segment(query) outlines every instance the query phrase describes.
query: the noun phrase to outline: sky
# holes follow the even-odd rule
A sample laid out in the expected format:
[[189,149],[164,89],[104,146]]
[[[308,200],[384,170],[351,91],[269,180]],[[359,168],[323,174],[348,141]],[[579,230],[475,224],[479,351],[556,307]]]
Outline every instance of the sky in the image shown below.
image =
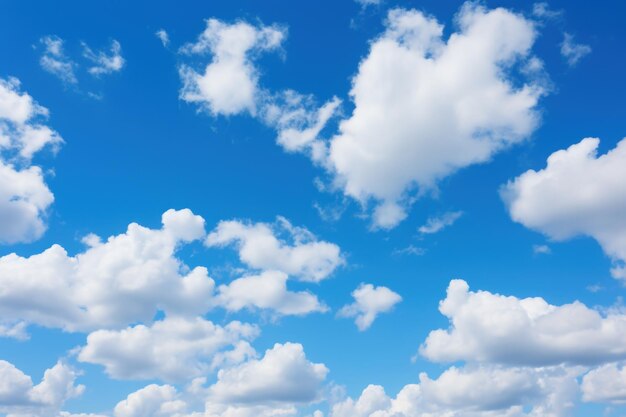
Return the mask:
[[548,417],[626,416],[626,171],[624,5],[619,2],[566,2],[349,0],[305,2],[230,0],[164,2],[7,0],[0,14],[0,171],[0,416],[23,417]]

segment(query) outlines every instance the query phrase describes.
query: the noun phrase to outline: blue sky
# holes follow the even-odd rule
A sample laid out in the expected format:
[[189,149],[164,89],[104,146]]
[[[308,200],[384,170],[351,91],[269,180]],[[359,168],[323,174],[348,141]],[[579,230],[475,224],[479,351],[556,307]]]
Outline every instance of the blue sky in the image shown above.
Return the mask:
[[626,61],[621,49],[626,36],[620,3],[549,2],[325,1],[291,4],[282,1],[94,2],[39,2],[5,1],[0,22],[0,172],[0,414],[12,416],[321,417],[626,416],[626,315],[622,299],[626,277],[626,143],[623,122]]

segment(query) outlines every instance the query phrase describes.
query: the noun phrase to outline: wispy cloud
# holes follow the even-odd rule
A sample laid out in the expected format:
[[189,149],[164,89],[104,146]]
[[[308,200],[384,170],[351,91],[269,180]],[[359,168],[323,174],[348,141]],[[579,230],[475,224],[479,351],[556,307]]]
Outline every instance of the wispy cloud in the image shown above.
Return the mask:
[[423,234],[433,234],[438,232],[452,225],[463,215],[463,211],[457,211],[453,212],[447,212],[440,216],[436,217],[432,217],[428,219],[426,223],[422,226],[418,228],[418,231]]
[[110,53],[108,53],[101,51],[94,52],[87,44],[83,43],[83,56],[95,64],[87,70],[89,73],[95,76],[99,76],[104,74],[108,74],[119,71],[123,68],[125,61],[121,54],[121,45],[117,40],[113,40],[111,44]]
[[65,54],[63,45],[64,41],[56,35],[49,35],[40,39],[40,43],[44,45],[44,52],[40,59],[40,64],[44,70],[54,75],[60,79],[65,83],[70,84],[77,84],[77,79],[75,73],[76,63],[69,59]]
[[561,45],[561,52],[562,56],[566,59],[569,66],[574,66],[585,56],[591,53],[592,49],[589,45],[583,44],[579,44],[575,43],[573,35],[568,33],[564,33],[564,39]]

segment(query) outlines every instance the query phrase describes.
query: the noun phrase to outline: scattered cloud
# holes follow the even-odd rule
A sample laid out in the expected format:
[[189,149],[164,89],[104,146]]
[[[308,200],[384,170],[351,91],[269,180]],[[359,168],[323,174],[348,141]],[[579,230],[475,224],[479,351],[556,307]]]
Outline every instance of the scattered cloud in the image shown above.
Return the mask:
[[622,180],[626,175],[626,140],[621,140],[616,147],[603,155],[597,154],[600,141],[596,138],[586,138],[566,149],[555,152],[548,157],[546,168],[539,170],[530,170],[510,181],[502,189],[502,195],[512,219],[531,229],[539,231],[555,241],[561,241],[581,235],[593,237],[601,245],[604,251],[614,262],[612,273],[615,278],[626,280],[626,270],[623,265],[626,260],[626,218],[623,214],[626,210],[626,182]]
[[560,17],[564,14],[562,10],[552,10],[547,2],[539,2],[533,4],[532,14],[536,17],[542,19],[555,19]]
[[388,288],[383,286],[375,287],[371,284],[362,284],[352,292],[352,297],[355,299],[354,303],[344,306],[337,314],[341,317],[355,317],[355,323],[360,331],[365,331],[371,326],[379,314],[391,311],[395,305],[402,301],[402,297]]
[[588,45],[575,43],[573,35],[568,33],[564,33],[564,39],[561,45],[561,49],[560,49],[562,56],[566,59],[569,66],[574,66],[585,56],[592,52],[592,48]]
[[56,76],[65,83],[70,84],[76,84],[78,81],[75,74],[76,63],[68,58],[65,54],[63,46],[64,41],[60,38],[56,36],[46,36],[40,39],[40,43],[43,44],[45,49],[43,54],[40,59],[40,64],[44,70]]
[[155,32],[155,36],[159,39],[164,47],[169,47],[170,43],[170,41],[168,33],[163,29],[159,29],[159,30]]
[[125,61],[121,54],[121,44],[116,40],[112,40],[109,53],[102,51],[94,51],[85,43],[82,44],[83,48],[83,56],[94,64],[88,70],[89,73],[95,76],[99,76],[118,72],[123,68]]
[[429,218],[424,225],[418,228],[418,231],[423,234],[432,234],[440,232],[441,230],[454,224],[463,214],[460,210],[455,212],[447,212],[440,216],[434,217]]
[[544,245],[533,245],[533,253],[538,254],[549,254],[551,253],[551,249],[548,245],[542,244]]

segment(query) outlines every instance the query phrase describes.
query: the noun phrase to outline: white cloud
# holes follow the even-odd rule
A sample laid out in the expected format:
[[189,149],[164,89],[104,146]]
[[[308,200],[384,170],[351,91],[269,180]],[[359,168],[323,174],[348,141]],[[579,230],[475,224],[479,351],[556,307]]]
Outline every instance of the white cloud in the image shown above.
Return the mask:
[[616,364],[609,364],[593,370],[584,376],[581,387],[583,394],[583,400],[587,402],[600,402],[621,404],[626,402],[626,367],[620,367]]
[[551,248],[547,245],[533,245],[533,252],[536,254],[550,254],[551,252]]
[[74,370],[63,362],[59,362],[53,367],[45,371],[42,381],[35,386],[30,378],[12,364],[6,361],[0,360],[0,411],[11,415],[56,416],[64,402],[68,399],[81,395],[85,387],[81,385],[75,385],[75,381],[78,375]]
[[559,17],[564,13],[559,10],[552,10],[547,2],[539,2],[533,4],[533,8],[532,11],[533,15],[541,19],[554,19]]
[[428,359],[440,362],[466,361],[531,366],[540,366],[561,364],[582,365],[599,364],[626,358],[626,315],[616,312],[610,312],[605,316],[579,302],[558,306],[550,305],[540,297],[520,299],[512,296],[504,296],[484,291],[470,292],[467,283],[461,280],[452,280],[448,288],[447,297],[440,304],[440,312],[450,320],[450,328],[431,331],[419,352]]
[[179,97],[188,102],[198,103],[214,115],[232,115],[244,112],[255,114],[257,110],[257,102],[261,93],[259,86],[259,72],[254,65],[254,57],[260,53],[278,49],[286,35],[285,29],[275,26],[262,26],[256,27],[244,22],[228,24],[216,19],[209,19],[205,30],[199,37],[196,43],[188,44],[181,48],[181,52],[189,54],[212,54],[212,60],[200,74],[187,65],[180,66],[180,73],[183,84]]
[[44,180],[42,169],[37,166],[31,166],[31,159],[38,152],[47,147],[56,151],[63,141],[59,134],[43,124],[48,115],[48,110],[37,104],[29,94],[21,91],[18,79],[11,78],[7,80],[0,79],[0,242],[5,243],[30,242],[39,238],[46,229],[46,213],[54,199]]
[[354,0],[362,6],[364,7],[376,5],[380,5],[381,4],[383,0]]
[[561,49],[560,49],[562,56],[566,59],[569,66],[574,66],[585,56],[592,52],[592,48],[588,45],[575,43],[573,35],[568,33],[564,33],[564,39],[561,45]]
[[40,43],[43,43],[45,49],[43,54],[40,59],[40,64],[44,70],[56,76],[64,82],[70,84],[77,84],[77,79],[75,73],[76,63],[69,59],[65,54],[63,47],[63,40],[57,36],[46,36],[40,39]]
[[306,96],[291,90],[286,90],[268,97],[262,105],[262,117],[266,123],[277,130],[277,143],[288,152],[301,152],[308,153],[313,161],[324,165],[328,157],[327,152],[327,147],[320,137],[320,133],[326,126],[331,118],[337,115],[341,101],[336,96],[318,108],[314,96]]
[[349,398],[334,405],[329,417],[521,417],[525,416],[540,417],[550,417],[565,416],[571,407],[577,391],[576,374],[563,369],[543,369],[483,367],[461,368],[451,367],[433,381],[425,373],[420,374],[420,384],[411,384],[404,386],[395,398],[388,397],[382,386],[372,385],[368,386],[357,400]]
[[234,220],[220,222],[214,231],[207,236],[206,243],[210,247],[218,246],[235,245],[239,253],[239,259],[250,268],[262,270],[277,270],[296,277],[303,281],[318,282],[328,277],[344,262],[339,247],[332,243],[317,240],[315,236],[305,228],[293,226],[289,221],[279,216],[275,224],[259,223],[252,224]]
[[155,36],[160,40],[164,47],[168,47],[170,43],[170,41],[168,33],[163,29],[159,29],[156,33],[155,31]]
[[239,311],[243,309],[250,309],[271,310],[279,315],[303,315],[315,312],[326,312],[327,308],[315,295],[307,291],[293,292],[287,289],[288,276],[284,273],[279,271],[265,271],[257,275],[249,275],[234,280],[226,285],[220,285],[217,290],[216,303],[229,311]]
[[599,242],[605,253],[616,262],[612,272],[616,278],[626,279],[626,270],[623,265],[626,260],[626,212],[626,166],[626,140],[620,141],[615,148],[603,155],[597,156],[599,139],[587,138],[564,150],[558,151],[549,156],[545,168],[537,171],[529,170],[503,186],[502,194],[512,219],[531,229],[539,231],[555,240],[564,240],[581,235],[590,236]]
[[427,221],[423,226],[419,227],[418,231],[423,234],[433,234],[438,232],[449,226],[453,225],[463,214],[460,210],[455,212],[447,212],[440,216],[436,217],[430,217]]
[[183,400],[179,399],[179,394],[173,386],[151,384],[131,394],[124,400],[119,402],[114,409],[114,417],[168,417],[176,415],[185,411],[187,405]]
[[69,256],[61,246],[55,245],[41,253],[25,258],[12,253],[0,258],[0,315],[5,323],[25,322],[72,331],[122,327],[140,321],[150,322],[158,311],[174,314],[196,315],[207,311],[210,306],[214,285],[205,268],[198,267],[190,271],[175,255],[181,244],[202,238],[204,234],[204,220],[187,209],[179,211],[169,210],[162,215],[163,228],[155,230],[143,227],[135,223],[130,224],[126,232],[102,242],[92,236],[87,241],[93,245],[75,256]]
[[340,317],[356,317],[355,322],[359,330],[363,331],[369,328],[379,314],[391,311],[395,305],[401,301],[402,297],[388,288],[383,286],[375,287],[371,284],[361,284],[358,288],[353,291],[352,295],[355,301],[354,303],[344,306],[338,313]]
[[95,76],[99,76],[108,74],[118,72],[123,68],[125,61],[121,54],[121,44],[116,40],[112,40],[110,50],[110,52],[100,51],[95,52],[87,45],[83,42],[83,56],[94,64],[88,70],[89,73]]
[[154,323],[150,326],[138,325],[118,331],[106,330],[99,330],[88,335],[86,345],[80,349],[78,359],[83,362],[103,365],[108,375],[117,379],[158,379],[168,381],[183,381],[207,374],[213,367],[212,363],[217,353],[227,351],[227,347],[233,347],[240,341],[253,339],[258,333],[257,327],[237,322],[232,322],[223,327],[198,317],[191,319],[170,317]]
[[309,362],[304,352],[302,345],[294,343],[275,344],[273,348],[267,350],[263,358],[249,361],[236,367],[220,370],[217,382],[209,388],[209,400],[225,404],[244,404],[309,403],[319,399],[321,386],[329,370],[322,364]]
[[508,75],[532,58],[530,51],[537,34],[532,22],[505,9],[488,10],[468,2],[457,15],[458,31],[443,40],[443,25],[415,10],[393,9],[388,16],[385,32],[372,42],[369,54],[361,63],[352,85],[351,96],[355,105],[352,115],[340,123],[339,132],[331,141],[329,163],[336,176],[336,182],[346,194],[364,203],[373,199],[379,206],[374,215],[375,226],[390,228],[406,217],[407,196],[416,186],[423,192],[436,187],[437,181],[468,165],[487,161],[497,152],[528,137],[538,124],[537,101],[544,92],[539,82],[530,79],[524,84],[512,81],[518,77]]

